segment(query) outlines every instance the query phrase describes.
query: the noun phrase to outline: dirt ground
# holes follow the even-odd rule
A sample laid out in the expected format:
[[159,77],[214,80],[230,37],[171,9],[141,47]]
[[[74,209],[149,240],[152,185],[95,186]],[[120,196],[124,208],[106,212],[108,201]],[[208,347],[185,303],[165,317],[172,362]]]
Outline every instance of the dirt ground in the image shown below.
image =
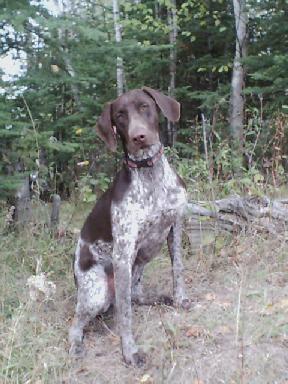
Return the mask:
[[[252,238],[242,242],[238,239],[225,249],[208,264],[205,253],[186,259],[186,282],[189,289],[189,295],[193,302],[193,307],[187,312],[164,306],[150,307],[134,306],[134,331],[139,344],[149,357],[148,366],[142,370],[128,368],[122,364],[118,339],[114,334],[114,327],[111,318],[102,318],[86,334],[87,357],[77,364],[75,379],[69,378],[70,382],[113,383],[228,383],[284,383],[288,378],[288,323],[287,319],[288,305],[287,287],[288,277],[287,263],[277,262],[272,255],[259,253],[262,242],[262,252],[268,245],[270,250],[278,248],[278,244],[271,241],[263,248],[263,240]],[[161,257],[150,265],[146,274],[146,286],[167,293],[171,291],[170,267],[168,259]]]
[[[72,272],[72,257],[76,236],[65,233],[60,239],[51,238],[44,230],[34,229],[30,237],[4,232],[1,236],[1,281],[0,356],[1,360],[0,383],[42,384],[49,383],[75,384],[138,383],[154,384],[167,383],[183,384],[230,383],[288,383],[288,248],[286,233],[273,236],[246,233],[234,237],[218,235],[209,246],[192,249],[186,237],[183,242],[186,280],[188,292],[193,304],[189,311],[179,310],[166,306],[134,306],[134,332],[137,342],[148,357],[147,365],[140,369],[126,366],[121,359],[119,340],[116,334],[112,311],[98,318],[90,325],[85,334],[86,356],[80,360],[71,359],[68,355],[67,334],[74,310],[75,294]],[[170,261],[164,248],[164,252],[147,266],[144,281],[146,289],[171,294],[172,288]],[[31,301],[26,281],[34,273],[41,254],[41,269],[46,272],[47,278],[56,284],[56,293],[48,300]]]

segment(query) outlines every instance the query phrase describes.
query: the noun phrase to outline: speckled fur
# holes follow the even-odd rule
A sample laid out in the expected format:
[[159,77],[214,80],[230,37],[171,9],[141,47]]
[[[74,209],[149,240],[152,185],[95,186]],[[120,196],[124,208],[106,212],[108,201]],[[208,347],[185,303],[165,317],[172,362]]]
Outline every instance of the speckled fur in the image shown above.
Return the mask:
[[[116,306],[118,332],[121,338],[123,358],[126,362],[140,366],[143,361],[143,357],[136,346],[132,332],[132,319],[131,302],[132,298],[142,302],[142,295],[141,278],[145,264],[160,252],[162,246],[167,238],[173,269],[173,293],[174,305],[186,307],[188,301],[182,276],[183,268],[181,257],[181,219],[186,203],[186,192],[176,173],[170,166],[164,154],[151,168],[130,169],[130,180],[127,189],[120,200],[116,199],[111,201],[111,210],[112,242],[105,242],[100,240],[90,243],[80,238],[77,245],[74,269],[78,290],[76,313],[70,331],[71,354],[79,354],[82,350],[83,329],[88,322],[100,312],[105,312],[114,301]],[[130,158],[141,159],[155,155],[159,150],[161,144],[158,138],[155,143],[147,148],[139,150],[137,154],[129,154]],[[81,250],[91,255],[93,259],[89,268],[82,270],[80,260]]]

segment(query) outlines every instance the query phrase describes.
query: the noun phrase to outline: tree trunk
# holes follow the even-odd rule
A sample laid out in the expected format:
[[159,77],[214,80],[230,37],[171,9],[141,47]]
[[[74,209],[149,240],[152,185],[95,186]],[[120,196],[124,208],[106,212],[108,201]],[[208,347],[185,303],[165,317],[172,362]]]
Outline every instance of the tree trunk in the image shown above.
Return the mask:
[[[68,54],[68,49],[66,48],[61,47],[61,49],[63,53],[63,59],[67,73],[69,74],[72,79],[75,79],[76,75],[76,73],[73,67]],[[71,82],[71,88],[74,99],[77,106],[79,110],[82,110],[82,104],[80,98],[80,93],[77,85],[73,82]]]
[[59,195],[58,194],[54,194],[52,198],[52,207],[50,221],[50,228],[54,231],[56,231],[58,227],[59,223],[59,219],[60,207],[61,199]]
[[[62,58],[65,65],[65,69],[69,76],[74,80],[76,77],[76,73],[69,56],[69,54],[67,46],[68,30],[63,28],[59,28],[58,31],[59,44],[59,48],[62,54]],[[56,7],[57,11],[57,15],[64,15],[71,11],[75,12],[75,5],[73,1],[68,0],[60,2],[59,0],[54,3]],[[75,102],[78,110],[82,111],[82,105],[80,97],[80,92],[76,83],[73,80],[71,83],[71,89],[73,96]],[[71,31],[70,34],[71,35]]]
[[[117,90],[117,95],[120,96],[124,91],[124,73],[123,58],[119,56],[117,56],[116,63],[116,68]],[[113,16],[114,22],[115,36],[116,44],[118,45],[120,44],[122,40],[121,27],[119,13],[119,7],[118,0],[113,0]]]
[[230,117],[229,115],[231,136],[238,153],[238,155],[242,155],[243,143],[244,110],[244,100],[243,91],[244,87],[245,73],[242,61],[246,56],[247,40],[247,21],[248,23],[246,8],[246,0],[233,0],[236,35],[236,43],[232,77],[230,107]]
[[[177,53],[176,49],[177,31],[177,15],[176,0],[171,0],[171,4],[168,10],[168,23],[170,32],[169,32],[170,54],[169,70],[170,76],[170,82],[168,92],[171,97],[175,97],[176,77],[176,65]],[[168,145],[172,147],[174,145],[176,137],[176,127],[175,123],[168,121],[167,129],[168,133]]]

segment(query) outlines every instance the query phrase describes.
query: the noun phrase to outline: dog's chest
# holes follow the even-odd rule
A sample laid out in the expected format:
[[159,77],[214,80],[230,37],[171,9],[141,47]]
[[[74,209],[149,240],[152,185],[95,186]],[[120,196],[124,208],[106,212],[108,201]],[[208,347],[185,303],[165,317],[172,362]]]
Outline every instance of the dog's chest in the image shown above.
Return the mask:
[[186,191],[180,183],[176,174],[170,167],[165,158],[158,170],[149,171],[149,169],[139,172],[134,172],[130,187],[126,195],[119,204],[112,205],[113,238],[117,239],[124,236],[127,242],[136,242],[138,248],[155,249],[159,247],[163,242],[167,236],[172,224],[175,222],[177,216],[182,214],[184,208],[186,203]]

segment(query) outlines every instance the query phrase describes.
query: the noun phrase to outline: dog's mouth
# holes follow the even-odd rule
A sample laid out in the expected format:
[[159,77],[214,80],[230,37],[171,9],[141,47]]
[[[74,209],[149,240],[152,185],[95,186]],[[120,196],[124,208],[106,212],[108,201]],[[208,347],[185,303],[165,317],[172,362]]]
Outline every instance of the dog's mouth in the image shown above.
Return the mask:
[[152,157],[156,155],[159,151],[162,145],[161,145],[160,141],[157,141],[157,142],[150,144],[144,144],[138,147],[139,148],[132,152],[130,152],[130,150],[128,154],[130,159],[137,161],[144,160]]
[[144,150],[151,147],[151,146],[155,144],[156,143],[152,144],[142,144],[139,148],[139,150]]

